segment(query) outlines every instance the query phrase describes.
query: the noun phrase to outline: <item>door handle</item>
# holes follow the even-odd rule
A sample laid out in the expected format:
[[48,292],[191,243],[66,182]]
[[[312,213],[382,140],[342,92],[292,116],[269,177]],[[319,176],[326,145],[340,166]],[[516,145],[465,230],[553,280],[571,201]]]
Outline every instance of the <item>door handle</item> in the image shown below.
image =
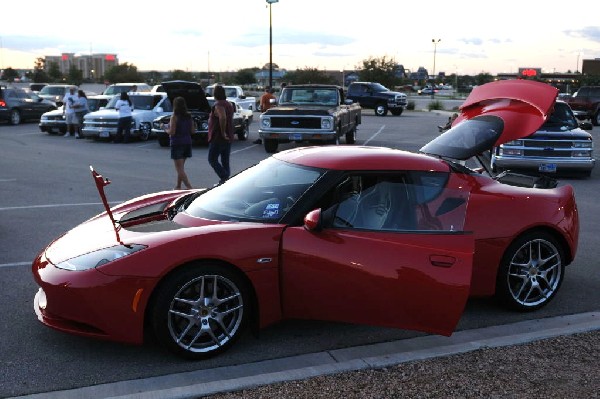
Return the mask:
[[442,267],[448,268],[454,265],[456,261],[456,258],[454,257],[443,255],[430,255],[429,258],[430,262],[433,266]]

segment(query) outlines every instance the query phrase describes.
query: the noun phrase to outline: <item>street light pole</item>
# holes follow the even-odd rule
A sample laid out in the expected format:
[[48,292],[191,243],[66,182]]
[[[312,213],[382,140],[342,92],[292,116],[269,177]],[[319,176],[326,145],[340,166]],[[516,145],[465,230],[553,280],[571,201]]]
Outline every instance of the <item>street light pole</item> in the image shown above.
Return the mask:
[[432,77],[433,75],[431,91],[432,89],[431,98],[432,99],[434,99],[435,89],[435,72],[436,56],[437,44],[442,40],[440,39],[432,39],[432,43],[434,44],[434,48],[433,65],[433,70]]
[[280,0],[266,0],[269,6],[269,85],[270,89],[273,89],[273,71],[272,50],[272,12],[271,7],[273,3],[276,3]]

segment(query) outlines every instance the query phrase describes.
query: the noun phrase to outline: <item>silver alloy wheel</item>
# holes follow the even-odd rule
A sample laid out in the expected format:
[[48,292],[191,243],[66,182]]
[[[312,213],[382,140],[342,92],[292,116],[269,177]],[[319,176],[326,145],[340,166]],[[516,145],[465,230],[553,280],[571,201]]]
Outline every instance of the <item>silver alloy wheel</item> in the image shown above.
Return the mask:
[[238,287],[231,280],[219,275],[203,275],[188,282],[177,292],[170,305],[168,320],[168,326],[171,337],[174,342],[186,351],[197,353],[209,353],[228,343],[237,334],[243,319],[244,305],[242,295]]
[[12,109],[10,113],[10,123],[13,125],[19,125],[21,122],[21,116],[20,112],[16,109]]
[[534,239],[527,242],[518,249],[514,254],[508,266],[507,283],[510,293],[515,302],[524,307],[534,307],[546,302],[551,298],[558,288],[561,282],[563,269],[561,256],[559,251],[553,243],[543,239]]

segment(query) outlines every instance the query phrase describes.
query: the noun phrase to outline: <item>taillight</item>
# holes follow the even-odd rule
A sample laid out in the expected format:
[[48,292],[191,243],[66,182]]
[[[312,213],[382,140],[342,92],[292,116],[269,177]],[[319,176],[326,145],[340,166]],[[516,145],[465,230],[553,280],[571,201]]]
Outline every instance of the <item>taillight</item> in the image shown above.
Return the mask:
[[6,107],[6,105],[5,101],[1,100],[0,101],[0,107]]

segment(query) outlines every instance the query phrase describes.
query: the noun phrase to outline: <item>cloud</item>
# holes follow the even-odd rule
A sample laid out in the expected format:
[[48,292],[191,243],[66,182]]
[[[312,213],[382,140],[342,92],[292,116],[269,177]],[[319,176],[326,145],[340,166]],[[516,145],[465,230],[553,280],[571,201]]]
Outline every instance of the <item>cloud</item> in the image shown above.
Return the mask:
[[477,45],[483,45],[483,40],[480,38],[463,38],[458,40],[461,41],[466,44]]
[[[280,31],[273,32],[273,43],[279,45],[297,45],[318,44],[324,46],[330,45],[333,46],[340,46],[354,43],[356,39],[352,37],[313,32],[299,31]],[[252,32],[240,35],[230,43],[234,45],[245,47],[254,47],[263,46],[268,43],[269,35],[263,31],[259,32]]]
[[582,38],[597,42],[600,42],[600,27],[596,26],[588,26],[581,29],[573,30],[568,30],[564,31],[567,36],[577,38]]

